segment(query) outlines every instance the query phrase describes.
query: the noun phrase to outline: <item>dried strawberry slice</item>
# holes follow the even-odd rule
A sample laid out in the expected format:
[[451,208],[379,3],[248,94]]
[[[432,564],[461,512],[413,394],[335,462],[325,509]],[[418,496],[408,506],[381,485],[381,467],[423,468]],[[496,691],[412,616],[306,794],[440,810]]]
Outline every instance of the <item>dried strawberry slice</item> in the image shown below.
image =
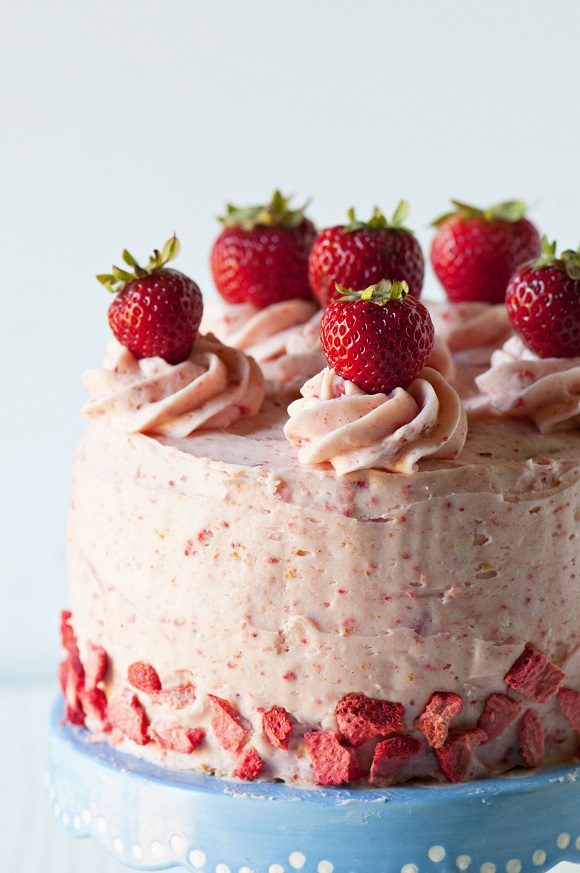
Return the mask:
[[150,734],[154,740],[158,743],[161,748],[178,752],[185,754],[190,754],[198,747],[205,737],[205,731],[200,728],[192,728],[177,724],[163,723],[157,723],[150,730]]
[[162,705],[166,705],[175,710],[179,710],[192,703],[196,699],[195,688],[190,684],[179,685],[160,690],[151,692],[151,698],[152,702]]
[[361,773],[357,757],[354,748],[341,745],[339,733],[331,731],[321,731],[305,734],[304,739],[313,763],[314,771],[314,780],[317,784],[326,785],[337,785],[360,778]]
[[104,732],[111,731],[111,725],[108,716],[108,711],[107,698],[105,692],[99,688],[85,688],[81,696],[82,705],[87,717],[89,723],[88,726],[92,729]]
[[511,667],[505,677],[505,681],[507,685],[524,696],[539,703],[547,703],[559,690],[566,677],[565,673],[544,655],[536,650],[531,644],[526,643],[522,653]]
[[575,730],[580,733],[580,693],[570,688],[561,688],[558,694],[558,700],[562,711],[565,717]]
[[544,730],[540,719],[537,713],[531,709],[527,709],[524,714],[518,726],[518,739],[520,751],[523,759],[527,767],[535,769],[540,767],[543,763],[545,751]]
[[335,716],[340,733],[352,746],[357,747],[378,736],[385,736],[405,730],[404,719],[404,708],[402,704],[369,697],[362,693],[349,693],[338,702],[335,709]]
[[[82,708],[81,696],[84,689],[85,681],[85,676],[84,669],[77,654],[71,653],[59,664],[59,681],[67,707],[73,712]],[[78,718],[72,723],[79,724]]]
[[505,695],[497,693],[493,693],[487,699],[477,724],[478,727],[485,731],[487,738],[486,742],[490,742],[502,734],[515,720],[521,709],[520,704]]
[[249,733],[249,727],[229,701],[210,694],[208,696],[212,702],[213,710],[211,725],[218,742],[223,749],[234,752],[239,752],[247,740]]
[[60,634],[62,647],[70,654],[77,655],[78,657],[78,649],[76,637],[71,624],[72,614],[69,610],[61,610]]
[[487,737],[484,731],[479,728],[462,731],[450,730],[446,740],[440,748],[434,750],[441,769],[445,776],[451,781],[456,783],[463,781],[469,768],[474,752],[478,746],[485,742]]
[[292,731],[292,724],[290,720],[289,715],[284,707],[276,706],[264,713],[262,721],[263,731],[270,743],[274,746],[283,750],[287,751],[289,747],[289,743]]
[[235,771],[235,776],[246,781],[254,781],[259,775],[262,768],[262,759],[254,747],[249,747],[240,753]]
[[145,745],[150,742],[148,717],[137,697],[130,689],[122,689],[119,695],[108,705],[108,717],[112,726],[120,730],[123,735],[139,745]]
[[369,777],[369,783],[382,787],[392,784],[402,769],[420,750],[420,742],[413,737],[402,735],[389,738],[377,744],[374,754]]
[[87,651],[84,664],[85,672],[85,688],[90,689],[95,688],[100,682],[104,681],[107,671],[108,657],[104,647],[88,642]]
[[423,712],[414,722],[414,728],[424,734],[432,748],[437,749],[441,748],[447,739],[450,721],[461,713],[463,705],[462,697],[453,692],[434,692],[428,702]]
[[128,672],[127,677],[130,684],[135,688],[147,694],[160,691],[161,689],[161,682],[156,670],[149,664],[142,662],[134,662],[128,668]]

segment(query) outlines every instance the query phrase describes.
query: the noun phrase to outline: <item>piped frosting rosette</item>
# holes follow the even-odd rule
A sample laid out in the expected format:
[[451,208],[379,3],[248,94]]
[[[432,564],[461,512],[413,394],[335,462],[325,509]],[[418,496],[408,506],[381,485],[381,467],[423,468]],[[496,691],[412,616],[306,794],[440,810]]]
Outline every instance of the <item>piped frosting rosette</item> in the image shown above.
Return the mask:
[[436,335],[439,339],[444,341],[459,363],[476,366],[488,364],[493,351],[501,346],[513,332],[504,304],[491,304],[483,302],[469,302],[453,304],[448,302],[437,302],[425,300],[424,302],[432,318]]
[[260,409],[264,395],[264,379],[258,365],[241,351],[225,346],[211,334],[206,336],[199,335],[187,359],[181,363],[173,365],[158,357],[139,359],[115,340],[109,345],[103,367],[85,370],[81,380],[92,397],[82,410],[88,418],[102,420],[118,431],[125,433],[144,432],[184,437],[200,429],[225,428],[241,417],[255,415]]
[[519,337],[514,336],[492,355],[490,368],[476,378],[476,383],[481,396],[470,399],[466,404],[471,415],[497,414],[501,416],[531,419],[542,433],[546,433],[580,427],[580,358],[540,358],[527,348]]
[[302,391],[303,398],[295,401],[287,408],[290,418],[284,429],[285,435],[293,445],[299,446],[298,459],[305,464],[330,463],[340,475],[362,469],[379,468],[393,472],[410,473],[416,471],[419,460],[425,457],[453,460],[461,453],[467,433],[466,415],[457,393],[438,372],[426,366],[406,389],[397,388],[389,394],[368,394],[327,367],[304,385]]

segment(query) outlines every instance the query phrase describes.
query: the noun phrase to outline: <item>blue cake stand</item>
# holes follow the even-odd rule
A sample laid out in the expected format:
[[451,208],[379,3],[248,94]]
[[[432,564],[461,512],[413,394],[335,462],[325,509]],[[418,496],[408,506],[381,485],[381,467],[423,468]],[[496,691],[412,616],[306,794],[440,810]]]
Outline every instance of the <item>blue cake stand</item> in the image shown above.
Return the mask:
[[48,764],[48,791],[56,815],[67,829],[78,836],[95,836],[123,865],[142,870],[160,870],[178,867],[199,873],[456,873],[527,873],[547,871],[563,860],[580,863],[580,766],[556,768],[537,773],[441,787],[412,786],[381,790],[357,790],[337,788],[297,789],[284,784],[228,782],[212,776],[167,771],[111,749],[83,729],[61,723],[62,709],[55,707],[51,727]]

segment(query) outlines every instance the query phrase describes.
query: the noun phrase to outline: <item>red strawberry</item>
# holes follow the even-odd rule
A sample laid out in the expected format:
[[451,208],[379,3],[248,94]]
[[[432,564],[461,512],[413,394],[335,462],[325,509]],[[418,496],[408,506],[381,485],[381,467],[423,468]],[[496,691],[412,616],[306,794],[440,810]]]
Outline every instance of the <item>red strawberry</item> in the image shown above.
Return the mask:
[[410,293],[418,299],[422,289],[424,274],[424,259],[420,245],[412,232],[401,225],[408,215],[408,204],[401,200],[390,222],[384,216],[377,207],[368,223],[357,221],[353,209],[348,211],[349,223],[324,229],[315,241],[309,259],[309,279],[311,287],[323,307],[337,297],[336,284],[356,290],[362,290],[383,279],[404,280],[408,283]]
[[383,280],[378,284],[359,292],[337,287],[342,297],[330,303],[323,314],[320,327],[321,344],[328,362],[338,374],[368,393],[388,393],[397,387],[407,387],[426,363],[434,343],[434,327],[427,309],[409,292],[407,283]]
[[176,257],[180,249],[178,240],[175,236],[166,242],[161,252],[155,250],[146,267],[141,267],[127,251],[123,251],[123,259],[128,266],[133,267],[134,273],[113,266],[113,274],[102,274],[96,277],[110,292],[118,294],[109,308],[109,322],[116,339],[138,358],[160,356],[173,365],[186,359],[193,345],[201,319],[203,308],[201,292],[196,283],[178,271],[164,268],[166,263]]
[[540,237],[534,225],[524,217],[526,205],[518,201],[510,201],[482,210],[453,200],[456,211],[447,213],[433,223],[438,229],[431,246],[431,261],[436,274],[452,302],[481,301],[492,303],[503,303],[505,296],[506,286],[514,270],[526,261],[539,256],[541,252]]
[[555,242],[550,244],[544,236],[542,242],[543,257],[524,265],[512,276],[507,287],[506,302],[509,317],[514,328],[529,348],[541,358],[556,357],[567,358],[580,356],[580,247],[578,252],[567,250],[557,259]]
[[219,293],[227,303],[250,303],[259,308],[264,308],[274,303],[296,298],[311,299],[312,295],[307,278],[308,255],[316,234],[314,224],[304,216],[305,206],[294,211],[289,208],[290,198],[285,198],[276,190],[270,204],[241,208],[228,205],[226,215],[220,219],[224,225],[224,229],[215,242],[210,255],[210,265],[214,282]]

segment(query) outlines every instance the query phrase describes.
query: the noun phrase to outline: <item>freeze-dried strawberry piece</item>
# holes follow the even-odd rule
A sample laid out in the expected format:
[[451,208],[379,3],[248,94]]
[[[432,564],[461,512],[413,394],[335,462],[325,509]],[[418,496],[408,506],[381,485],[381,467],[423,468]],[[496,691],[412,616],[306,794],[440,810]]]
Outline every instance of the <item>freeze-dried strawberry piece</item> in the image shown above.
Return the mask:
[[428,702],[423,712],[414,722],[414,728],[424,734],[432,748],[437,749],[441,748],[448,737],[449,725],[453,718],[461,713],[463,705],[462,697],[452,692],[434,692]]
[[339,701],[335,708],[335,716],[340,733],[353,747],[358,747],[377,736],[385,736],[405,730],[404,721],[404,707],[399,703],[368,697],[362,693],[349,693]]
[[289,747],[289,743],[292,731],[292,724],[286,709],[280,706],[276,706],[264,713],[262,721],[263,732],[272,745],[283,750],[287,751]]
[[72,613],[67,610],[61,610],[60,634],[62,647],[69,653],[78,655],[78,648],[75,634],[70,622],[72,618]]
[[149,731],[149,722],[146,712],[135,694],[129,689],[123,689],[117,697],[108,706],[108,717],[112,726],[119,729],[126,737],[139,745],[147,745],[150,741]]
[[249,727],[236,710],[228,701],[214,695],[210,694],[208,696],[212,702],[213,710],[211,725],[218,742],[223,749],[234,752],[239,752],[246,741],[249,733]]
[[[85,673],[78,654],[70,653],[59,665],[59,681],[67,707],[73,712],[78,710],[82,710],[81,695],[84,689],[85,679]],[[73,723],[78,724],[81,722],[77,719]]]
[[254,781],[260,774],[262,766],[262,759],[254,747],[249,747],[240,753],[235,771],[235,776],[246,781]]
[[72,707],[67,703],[65,701],[65,711],[64,720],[71,724],[79,726],[84,726],[85,722],[85,713],[79,701],[76,706]]
[[161,690],[161,682],[156,670],[149,664],[142,662],[136,662],[129,665],[127,677],[130,684],[135,688],[147,694]]
[[101,688],[92,687],[84,690],[81,696],[82,704],[83,708],[90,723],[88,726],[96,730],[104,732],[108,732],[111,728],[108,716],[107,698],[105,693]]
[[563,714],[575,730],[580,733],[580,693],[570,688],[561,688],[558,694],[558,700]]
[[375,750],[369,777],[369,783],[382,787],[390,785],[402,769],[420,749],[420,742],[411,736],[402,735],[389,738],[378,743]]
[[477,747],[486,741],[487,737],[484,731],[479,728],[462,731],[450,730],[447,738],[441,747],[435,750],[435,754],[442,772],[451,782],[461,782],[465,777],[472,759],[473,754]]
[[108,657],[105,649],[101,646],[88,642],[86,657],[84,661],[85,677],[85,687],[89,689],[96,688],[99,682],[105,680],[108,662]]
[[487,735],[487,742],[494,740],[499,736],[511,725],[518,715],[521,709],[520,704],[505,695],[497,693],[492,693],[487,699],[477,724]]
[[314,782],[323,785],[337,785],[357,779],[361,774],[355,750],[341,744],[339,734],[332,731],[322,731],[305,734],[304,738],[307,748],[312,759],[314,770]]
[[198,747],[205,737],[205,731],[200,728],[192,728],[177,724],[159,723],[150,728],[150,735],[162,748],[186,754],[190,754]]
[[518,726],[518,740],[520,752],[527,767],[536,769],[542,765],[544,758],[544,730],[540,719],[537,713],[531,709],[527,709],[524,714]]
[[190,683],[178,686],[174,686],[150,693],[152,702],[162,705],[166,705],[176,710],[181,709],[190,704],[195,700],[195,688]]
[[524,696],[539,703],[546,703],[558,692],[566,676],[564,672],[530,644],[526,643],[523,652],[513,664],[504,678],[507,685]]

